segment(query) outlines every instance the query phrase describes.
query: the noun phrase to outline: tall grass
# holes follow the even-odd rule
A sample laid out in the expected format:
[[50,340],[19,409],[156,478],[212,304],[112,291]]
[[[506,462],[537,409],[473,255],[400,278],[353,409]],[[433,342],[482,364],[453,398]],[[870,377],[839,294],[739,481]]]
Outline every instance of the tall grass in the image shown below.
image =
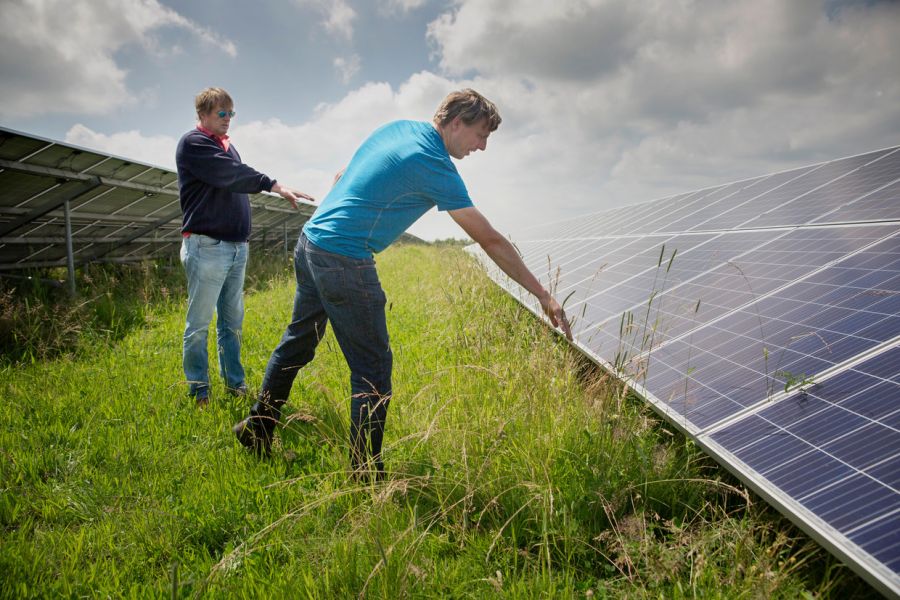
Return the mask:
[[[136,328],[151,324],[155,313],[181,306],[186,295],[186,280],[182,266],[176,260],[128,264],[87,264],[76,271],[76,295],[71,297],[63,278],[67,276],[62,268],[36,274],[32,276],[0,277],[0,364],[32,362],[81,353],[92,353],[95,347],[119,340]],[[245,289],[251,292],[266,286],[273,276],[284,271],[289,262],[282,251],[256,251],[252,252]]]
[[[0,594],[6,597],[286,597],[291,598],[404,597],[783,598],[864,596],[868,588],[717,468],[691,442],[668,428],[623,389],[496,288],[457,246],[397,246],[378,256],[395,356],[394,398],[389,415],[385,454],[389,476],[386,483],[359,485],[347,474],[348,371],[330,332],[296,383],[271,460],[259,461],[238,447],[228,427],[246,412],[249,400],[229,398],[216,381],[209,409],[199,411],[186,398],[179,362],[182,313],[177,303],[158,308],[144,326],[73,356],[3,368],[0,411]],[[251,384],[258,386],[267,358],[289,317],[294,285],[286,272],[248,296],[244,356]]]

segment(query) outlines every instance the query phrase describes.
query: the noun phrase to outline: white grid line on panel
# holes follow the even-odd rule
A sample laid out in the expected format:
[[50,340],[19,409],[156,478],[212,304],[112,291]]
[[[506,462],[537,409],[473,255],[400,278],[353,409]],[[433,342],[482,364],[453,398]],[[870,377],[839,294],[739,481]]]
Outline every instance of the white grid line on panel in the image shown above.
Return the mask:
[[[720,204],[733,197],[753,188],[758,185],[762,185],[775,177],[775,175],[768,175],[761,177],[747,180],[737,183],[748,183],[745,186],[723,198],[718,199],[711,204],[697,209],[687,214],[678,216],[676,220],[667,225],[671,229],[657,229],[652,233],[693,231],[697,226],[696,224],[686,228],[673,227],[672,225],[689,219],[694,216],[712,208],[710,207]],[[766,190],[755,195],[754,198],[762,194],[766,193]]]
[[885,153],[868,162],[863,164],[803,193],[796,196],[760,215],[756,215],[738,225],[736,228],[740,228],[751,223],[759,217],[775,210],[779,210],[786,206],[791,204],[807,196],[824,187],[841,180],[859,171],[867,166],[875,163],[899,151],[900,151],[900,146],[892,150]]
[[867,527],[890,518],[897,516],[900,511],[900,507],[883,514],[869,522],[858,525],[848,529],[845,533],[848,537]]
[[878,188],[874,189],[867,193],[841,205],[822,215],[812,222],[813,224],[824,223],[829,223],[825,219],[830,215],[851,207],[858,202],[862,202],[869,197],[882,191],[900,182],[900,177],[885,184]]
[[[701,348],[693,347],[696,354],[689,358],[697,361],[694,366],[703,362],[702,357],[707,356],[717,358],[713,362],[719,364],[724,361],[730,365],[754,375],[755,379],[748,379],[746,383],[755,384],[760,381],[766,382],[766,388],[770,387],[769,381],[778,381],[780,371],[791,364],[773,366],[772,372],[762,372],[748,364],[735,360],[735,353],[726,355],[718,351],[723,345],[730,344],[726,341],[714,348]],[[731,372],[714,370],[722,374],[712,378],[700,378],[693,370],[690,363],[677,366],[669,363],[651,353],[646,364],[646,370],[650,372],[652,364],[661,364],[675,372],[684,371],[685,386],[689,382],[712,391],[721,398],[730,399],[736,406],[743,406],[736,401],[731,399],[728,392],[715,387],[716,382],[729,376]],[[781,351],[789,351],[798,356],[812,359],[819,362],[830,362],[832,366],[812,375],[818,379],[819,374],[840,364],[805,352],[801,352],[786,346],[778,346],[757,338],[724,329],[718,330],[743,339],[752,344],[759,344],[769,348],[771,354]],[[777,400],[777,396],[771,395],[741,409],[738,414],[745,414],[754,407],[770,405]],[[881,344],[876,340],[871,340],[852,333],[830,332],[839,334],[842,339],[854,338],[872,341],[872,348],[880,348]],[[690,412],[701,411],[706,407],[719,401],[719,398],[711,398],[706,402],[694,406]],[[872,323],[865,323],[865,329],[877,324],[894,315],[884,315],[886,317]],[[707,430],[720,427],[718,423],[703,428]],[[802,325],[794,322],[780,320],[791,325]],[[692,387],[685,391],[695,392],[698,387]],[[816,331],[829,332],[826,328],[822,327]],[[654,377],[651,372],[647,381],[652,381]],[[705,365],[707,371],[711,369],[711,365]],[[686,418],[691,413],[685,412]],[[731,421],[730,416],[725,419]],[[778,319],[769,319],[770,322]],[[871,313],[878,315],[883,313]]]
[[[708,322],[700,324],[696,328],[686,332],[674,338],[668,339],[653,350],[657,350],[667,344],[682,340],[698,329],[711,325],[728,317],[732,314],[742,311],[759,301],[776,295],[791,285],[805,280],[851,257],[866,251],[874,246],[900,234],[900,231],[896,231],[874,240],[856,250],[843,255],[809,272],[802,277],[793,280],[787,281],[782,285],[763,294],[746,303],[731,310]],[[804,227],[798,227],[797,229],[804,229]],[[697,277],[707,274],[705,273]]]
[[[730,263],[737,260],[741,257],[757,250],[762,247],[787,235],[793,231],[793,229],[786,229],[783,234],[774,238],[762,241],[755,246],[741,253],[730,259],[718,263],[706,270],[698,273],[690,278],[680,282],[672,287],[667,289],[664,293],[668,293],[692,282],[696,279]],[[705,244],[720,239],[720,236],[740,233],[736,231],[723,231],[716,236],[705,242],[684,252],[685,255],[692,250],[700,248]],[[576,304],[571,307],[574,308],[580,304],[586,303],[605,292],[599,292],[582,299]],[[631,311],[640,309],[646,306],[646,299],[640,303],[632,305],[627,311]],[[615,317],[610,317],[605,320],[594,324],[598,328],[606,324]],[[650,295],[655,290],[648,290],[648,300]],[[638,274],[638,276],[651,270],[652,269],[648,269],[643,272]],[[775,229],[769,229],[766,231],[778,231]]]
[[[803,169],[798,169],[800,172],[796,176],[781,183],[773,188],[764,191],[718,213],[702,221],[691,228],[692,231],[703,231],[703,225],[721,218],[731,212],[734,212],[743,207],[796,181],[801,178],[818,170],[822,169],[830,163],[823,163]],[[732,229],[740,229],[740,227],[733,227]]]
[[[854,367],[894,349],[900,347],[900,336],[891,340],[883,342],[875,346],[847,361],[836,364],[816,375],[816,383],[825,383],[829,380],[853,369]],[[703,435],[712,436],[724,429],[749,416],[754,415],[765,409],[791,397],[799,392],[807,390],[814,384],[810,384],[788,391],[779,391],[770,398],[765,399],[722,421],[706,428],[702,431]]]
[[663,233],[665,230],[660,231],[659,227],[652,229],[648,229],[658,222],[669,222],[683,210],[690,210],[687,214],[679,216],[676,220],[680,220],[701,211],[708,209],[709,207],[724,201],[757,184],[759,180],[748,180],[752,183],[743,187],[739,187],[722,197],[716,197],[717,194],[724,191],[733,186],[738,186],[740,183],[734,183],[723,186],[710,193],[705,195],[690,202],[683,206],[677,207],[667,207],[666,214],[660,216],[648,222],[640,224],[640,228],[650,234]]

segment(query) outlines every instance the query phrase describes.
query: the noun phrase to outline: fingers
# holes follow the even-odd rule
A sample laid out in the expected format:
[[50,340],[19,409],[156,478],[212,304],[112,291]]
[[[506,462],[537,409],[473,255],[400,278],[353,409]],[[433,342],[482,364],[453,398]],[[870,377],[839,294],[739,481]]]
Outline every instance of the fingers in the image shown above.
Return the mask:
[[297,201],[297,197],[293,191],[285,188],[281,188],[280,194],[282,197],[290,202],[294,209],[298,209]]
[[294,195],[296,199],[302,198],[309,201],[315,201],[315,198],[305,193],[294,190],[293,191],[293,195]]
[[550,321],[552,326],[560,329],[565,334],[568,341],[573,341],[570,325],[563,309],[556,300],[551,297],[543,308]]
[[305,193],[291,189],[282,187],[279,193],[286,199],[290,201],[293,207],[296,209],[298,208],[297,200],[301,199],[301,198],[309,201],[314,202],[315,198]]
[[573,337],[571,331],[570,325],[567,319],[563,313],[560,321],[561,325],[561,329],[564,333],[568,341],[573,341]]
[[565,335],[569,342],[574,341],[571,332],[570,325],[563,309],[559,307],[557,312],[553,319],[554,323]]

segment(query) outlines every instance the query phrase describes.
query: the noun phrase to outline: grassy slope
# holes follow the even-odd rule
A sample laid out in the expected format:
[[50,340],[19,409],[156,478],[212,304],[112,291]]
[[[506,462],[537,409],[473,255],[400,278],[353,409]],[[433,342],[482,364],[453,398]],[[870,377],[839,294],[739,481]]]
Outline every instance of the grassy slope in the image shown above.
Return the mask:
[[[385,486],[361,487],[349,482],[345,471],[348,371],[330,333],[297,381],[274,459],[261,463],[239,448],[227,428],[247,409],[247,401],[224,397],[217,381],[211,408],[199,412],[186,400],[180,380],[180,309],[155,314],[150,326],[88,356],[8,369],[0,375],[0,526],[0,594],[7,596],[120,596],[347,597],[480,597],[498,593],[507,597],[796,597],[806,592],[833,597],[867,593],[861,583],[765,508],[725,481],[691,443],[663,426],[640,404],[585,365],[580,356],[493,286],[458,247],[405,246],[386,251],[377,261],[390,304],[388,316],[395,356],[395,397],[389,414],[386,459],[392,477]],[[244,356],[251,386],[258,385],[268,356],[289,316],[293,287],[286,277],[248,297]]]

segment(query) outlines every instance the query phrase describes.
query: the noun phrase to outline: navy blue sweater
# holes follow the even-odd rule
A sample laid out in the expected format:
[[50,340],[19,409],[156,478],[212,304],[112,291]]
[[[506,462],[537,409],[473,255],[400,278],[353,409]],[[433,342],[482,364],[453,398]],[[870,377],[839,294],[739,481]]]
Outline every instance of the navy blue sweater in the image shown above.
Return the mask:
[[233,143],[226,152],[215,140],[195,128],[181,137],[176,152],[176,163],[178,175],[180,200],[183,217],[182,232],[201,234],[228,242],[243,242],[249,239],[251,224],[251,214],[248,194],[271,190],[274,180],[242,163],[239,155]]

